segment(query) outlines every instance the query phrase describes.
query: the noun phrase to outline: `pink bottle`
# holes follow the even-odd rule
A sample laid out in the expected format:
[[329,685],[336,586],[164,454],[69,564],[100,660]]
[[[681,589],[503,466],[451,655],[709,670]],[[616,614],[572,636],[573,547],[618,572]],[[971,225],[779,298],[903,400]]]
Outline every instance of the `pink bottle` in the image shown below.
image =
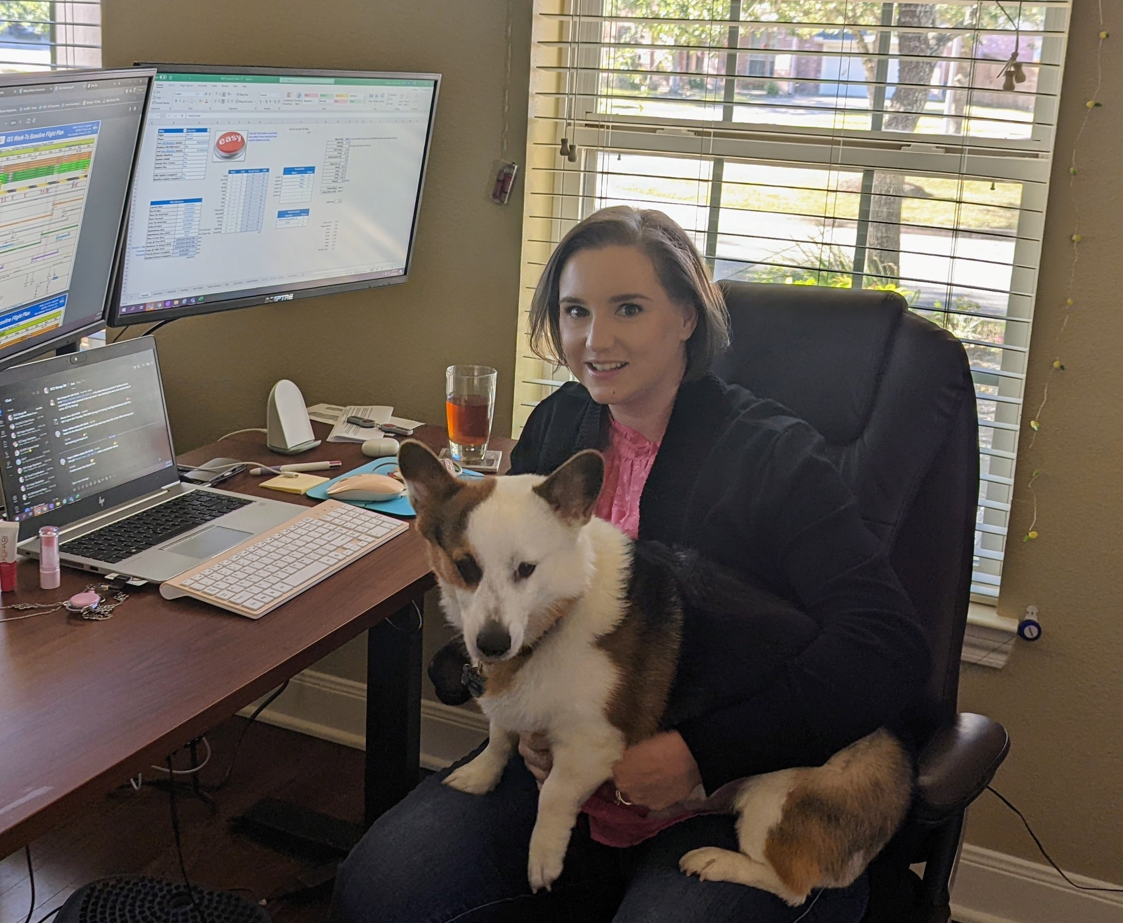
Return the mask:
[[40,547],[40,585],[42,589],[57,589],[60,585],[59,540],[59,531],[57,527],[51,526],[44,526],[39,529]]

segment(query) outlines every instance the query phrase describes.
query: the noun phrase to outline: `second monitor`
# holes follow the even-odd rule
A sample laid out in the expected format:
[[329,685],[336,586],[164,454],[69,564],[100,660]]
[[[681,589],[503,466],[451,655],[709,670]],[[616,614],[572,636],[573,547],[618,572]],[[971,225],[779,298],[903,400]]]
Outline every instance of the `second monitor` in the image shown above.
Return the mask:
[[439,82],[438,75],[389,74],[161,65],[154,81],[132,189],[127,240],[110,316],[112,325],[140,323],[403,281],[409,269]]

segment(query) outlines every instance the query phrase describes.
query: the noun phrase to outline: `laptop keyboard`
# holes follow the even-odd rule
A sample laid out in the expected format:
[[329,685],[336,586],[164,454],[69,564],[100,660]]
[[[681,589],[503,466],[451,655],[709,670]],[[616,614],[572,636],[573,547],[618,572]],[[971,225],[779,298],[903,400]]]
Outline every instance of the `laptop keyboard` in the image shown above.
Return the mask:
[[106,563],[116,563],[148,549],[253,502],[250,498],[199,491],[190,492],[62,544],[60,548],[61,552],[94,559]]

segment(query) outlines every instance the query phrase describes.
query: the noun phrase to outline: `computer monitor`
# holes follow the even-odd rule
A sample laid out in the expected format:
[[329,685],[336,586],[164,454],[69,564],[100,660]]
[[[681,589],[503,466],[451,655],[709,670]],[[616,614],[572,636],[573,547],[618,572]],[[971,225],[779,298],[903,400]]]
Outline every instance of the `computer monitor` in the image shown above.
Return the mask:
[[126,245],[110,315],[111,324],[148,323],[185,316],[406,281],[408,277],[440,79],[438,75],[339,71],[158,65],[148,106],[131,198]]
[[58,74],[0,75],[0,369],[21,362],[47,350],[64,347],[105,324],[128,198],[128,192],[152,69],[76,71]]

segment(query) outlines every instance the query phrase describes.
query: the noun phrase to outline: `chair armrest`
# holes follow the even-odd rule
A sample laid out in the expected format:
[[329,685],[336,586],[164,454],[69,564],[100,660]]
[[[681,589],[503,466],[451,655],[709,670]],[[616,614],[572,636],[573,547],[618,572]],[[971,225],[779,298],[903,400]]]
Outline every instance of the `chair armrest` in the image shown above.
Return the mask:
[[951,723],[938,729],[919,756],[917,767],[916,801],[913,815],[923,824],[938,824],[963,811],[989,784],[1009,751],[1009,736],[1002,725],[984,716],[960,712]]

